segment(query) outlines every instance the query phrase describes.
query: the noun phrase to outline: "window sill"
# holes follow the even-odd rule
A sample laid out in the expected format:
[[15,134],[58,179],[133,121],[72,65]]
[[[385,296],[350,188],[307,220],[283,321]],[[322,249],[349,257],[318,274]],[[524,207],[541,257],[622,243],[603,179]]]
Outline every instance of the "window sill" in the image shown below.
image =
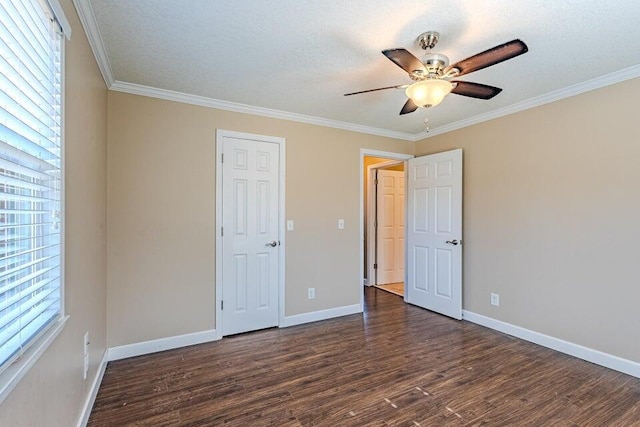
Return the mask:
[[48,329],[35,341],[29,347],[21,358],[8,367],[0,373],[0,404],[1,404],[35,363],[60,333],[63,329],[65,324],[69,317],[68,315],[62,317],[50,325]]

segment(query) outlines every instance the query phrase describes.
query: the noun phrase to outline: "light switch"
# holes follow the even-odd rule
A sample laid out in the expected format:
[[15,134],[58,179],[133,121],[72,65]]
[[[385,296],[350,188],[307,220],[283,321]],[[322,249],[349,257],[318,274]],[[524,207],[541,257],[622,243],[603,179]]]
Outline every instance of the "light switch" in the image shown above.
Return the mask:
[[344,229],[345,225],[345,223],[344,219],[339,219],[338,222],[338,229]]
[[288,231],[293,231],[294,229],[294,221],[292,220],[287,220],[286,224],[287,230]]

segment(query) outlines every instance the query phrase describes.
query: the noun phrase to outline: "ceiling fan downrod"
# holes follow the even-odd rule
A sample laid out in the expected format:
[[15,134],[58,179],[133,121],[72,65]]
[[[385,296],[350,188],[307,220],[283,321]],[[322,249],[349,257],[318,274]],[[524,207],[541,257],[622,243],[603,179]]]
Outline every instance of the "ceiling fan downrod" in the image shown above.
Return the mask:
[[420,60],[424,65],[428,73],[427,78],[441,78],[443,75],[443,71],[449,64],[449,60],[447,56],[438,53],[434,53],[432,50],[438,42],[440,37],[440,33],[433,31],[428,31],[419,35],[416,40],[417,44],[426,52]]

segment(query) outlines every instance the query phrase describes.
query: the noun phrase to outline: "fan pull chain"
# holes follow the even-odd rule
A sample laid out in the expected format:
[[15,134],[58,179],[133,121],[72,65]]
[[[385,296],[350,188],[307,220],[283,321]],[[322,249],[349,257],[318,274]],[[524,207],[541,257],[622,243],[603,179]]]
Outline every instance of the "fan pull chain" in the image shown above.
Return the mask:
[[424,122],[425,126],[425,131],[428,132],[430,131],[430,128],[428,124],[429,123],[429,119],[428,116],[425,116]]

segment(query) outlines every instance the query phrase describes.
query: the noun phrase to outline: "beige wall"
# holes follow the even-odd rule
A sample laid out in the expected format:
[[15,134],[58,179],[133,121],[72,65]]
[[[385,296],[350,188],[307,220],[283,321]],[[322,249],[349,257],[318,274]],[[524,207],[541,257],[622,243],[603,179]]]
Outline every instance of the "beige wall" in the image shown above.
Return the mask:
[[[66,43],[66,107],[65,112],[66,220],[65,241],[66,249],[65,272],[65,298],[66,310],[70,317],[62,332],[7,398],[0,406],[0,426],[70,426],[75,424],[105,350],[106,330],[105,306],[106,294],[106,88],[70,0],[61,0],[64,10],[73,30],[72,40]],[[89,377],[85,382],[82,378],[83,360],[82,344],[84,331],[89,331],[91,340]]]
[[[295,220],[295,231],[286,233],[286,312],[288,316],[360,303],[359,254],[359,166],[361,148],[407,153],[413,153],[414,143],[310,125],[242,114],[114,92],[108,94],[108,346],[115,346],[206,330],[215,329],[215,130],[221,129],[282,137],[286,139],[286,218]],[[307,300],[307,287],[316,287],[316,299]],[[345,218],[347,228],[338,231],[336,221]]]
[[[295,231],[287,233],[286,315],[292,315],[359,303],[359,149],[364,148],[413,154],[413,143],[309,125],[204,108],[107,91],[70,0],[61,1],[75,33],[66,46],[66,270],[65,302],[70,319],[60,335],[0,407],[0,426],[67,426],[75,424],[107,344],[114,346],[215,328],[215,132],[216,128],[284,137],[287,141],[286,217],[296,221]],[[637,336],[640,267],[634,246],[640,239],[640,194],[638,190],[640,146],[635,135],[635,112],[640,109],[640,78],[417,143],[416,155],[458,148],[464,148],[465,178],[464,205],[464,309],[640,362]],[[91,334],[89,379],[82,381],[82,336],[86,330]],[[501,308],[489,306],[489,292],[500,292]],[[306,299],[306,288],[316,287],[316,300]],[[346,218],[346,230],[337,230],[337,218]]]
[[[640,342],[637,338],[640,319],[640,264],[638,260],[638,243],[640,239],[640,144],[638,140],[637,114],[640,109],[640,79],[635,79],[495,120],[424,140],[417,143],[416,154],[420,155],[458,148],[464,149],[464,309],[635,361],[640,363]],[[500,308],[489,306],[490,292],[500,293]]]
[[382,168],[383,170],[396,171],[404,171],[404,163],[402,164],[400,164],[393,166],[386,167]]

